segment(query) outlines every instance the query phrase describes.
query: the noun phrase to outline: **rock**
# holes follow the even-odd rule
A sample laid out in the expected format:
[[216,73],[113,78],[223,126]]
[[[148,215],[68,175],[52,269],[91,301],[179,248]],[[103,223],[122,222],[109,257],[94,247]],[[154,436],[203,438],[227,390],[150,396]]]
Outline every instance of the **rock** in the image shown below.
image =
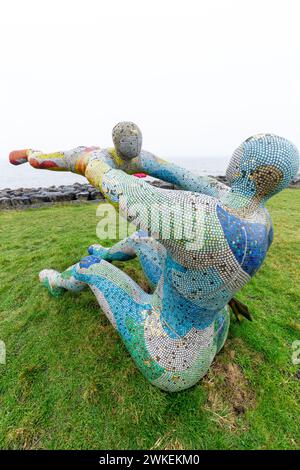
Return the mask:
[[60,200],[70,201],[75,200],[77,199],[75,191],[67,191],[59,193],[63,196],[56,196],[60,198]]
[[145,181],[153,186],[158,187],[162,189],[170,189],[170,190],[174,189],[174,185],[170,183],[162,181],[163,180],[159,180],[147,181],[147,180]]
[[0,209],[8,209],[12,207],[11,200],[9,197],[0,197]]
[[23,195],[23,189],[21,188],[14,191],[15,198],[16,197],[18,197]]
[[51,187],[50,187],[46,190],[49,192],[54,193],[52,192],[57,192],[58,191],[57,187],[53,186]]
[[87,200],[89,196],[89,192],[87,191],[81,191],[81,192],[77,194],[77,199],[82,200]]
[[33,204],[39,204],[47,202],[50,202],[51,200],[49,196],[46,195],[48,194],[42,193],[44,194],[40,194],[36,193],[38,194],[33,195],[30,197],[32,205]]
[[297,175],[292,181],[289,186],[289,187],[296,188],[300,188],[300,175]]
[[211,176],[216,179],[220,182],[225,183],[223,184],[228,184],[226,177],[227,176],[223,176],[222,175],[218,176],[214,176],[216,177]]
[[18,196],[11,199],[11,205],[14,207],[25,206],[29,206],[31,203],[31,199],[27,196]]
[[88,195],[87,199],[90,200],[103,199],[103,196],[101,192],[95,188],[91,186],[89,186],[88,191]]
[[49,195],[47,195],[50,199],[51,202],[57,202],[68,201],[76,199],[76,194],[72,192],[65,193],[60,191],[54,191],[47,194]]

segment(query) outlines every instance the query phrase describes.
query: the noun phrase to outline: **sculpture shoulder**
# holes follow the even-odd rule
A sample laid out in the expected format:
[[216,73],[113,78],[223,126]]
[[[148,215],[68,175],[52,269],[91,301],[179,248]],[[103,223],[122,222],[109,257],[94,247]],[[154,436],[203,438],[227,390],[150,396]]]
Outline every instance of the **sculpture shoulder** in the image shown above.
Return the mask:
[[219,203],[216,208],[219,221],[222,227],[225,238],[233,254],[238,262],[245,272],[251,276],[259,269],[266,255],[272,241],[273,233],[272,222],[268,212],[265,208],[261,208],[246,218],[241,218],[230,213]]

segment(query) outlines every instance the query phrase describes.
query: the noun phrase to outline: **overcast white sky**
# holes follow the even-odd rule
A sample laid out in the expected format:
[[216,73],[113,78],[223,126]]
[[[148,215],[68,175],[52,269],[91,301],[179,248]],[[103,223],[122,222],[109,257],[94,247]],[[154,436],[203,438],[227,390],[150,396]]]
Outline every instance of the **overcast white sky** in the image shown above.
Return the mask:
[[258,132],[272,132],[288,137],[300,148],[300,2],[296,0],[181,0],[69,0],[9,0],[0,4],[1,85],[0,94],[0,179],[5,169],[4,162],[10,150],[29,147],[45,150],[67,149],[79,145],[95,145],[106,146],[111,144],[111,129],[119,120],[133,120],[143,130],[144,148],[184,164],[184,157],[198,157],[200,161],[210,156],[220,155],[228,158],[236,146],[247,137]]

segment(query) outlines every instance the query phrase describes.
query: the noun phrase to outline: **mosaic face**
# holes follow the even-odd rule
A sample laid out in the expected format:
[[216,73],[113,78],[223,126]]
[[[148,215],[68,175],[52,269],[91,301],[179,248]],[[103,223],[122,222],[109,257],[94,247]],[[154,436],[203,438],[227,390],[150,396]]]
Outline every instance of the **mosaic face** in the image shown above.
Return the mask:
[[237,190],[246,196],[250,196],[265,201],[278,192],[287,187],[292,178],[296,176],[299,166],[299,156],[297,148],[289,141],[281,137],[270,134],[260,134],[249,138],[235,150],[229,164],[226,175],[227,179],[230,183],[232,188]]
[[[134,123],[120,123],[113,130],[114,149],[80,147],[74,150],[45,155],[38,152],[24,151],[11,154],[11,163],[20,164],[27,160],[36,168],[63,169],[79,172],[102,191],[108,201],[118,207],[121,214],[137,226],[137,232],[107,249],[98,244],[89,247],[89,255],[62,273],[52,270],[45,270],[40,273],[40,279],[53,295],[60,295],[66,290],[78,292],[89,286],[95,295],[99,304],[114,328],[116,328],[140,371],[153,385],[170,392],[182,390],[192,386],[205,375],[216,354],[225,342],[229,326],[228,304],[258,270],[263,262],[273,239],[272,221],[264,204],[267,199],[286,187],[299,169],[299,156],[296,147],[284,138],[269,134],[255,136],[248,139],[234,151],[228,167],[227,176],[231,186],[224,185],[211,178],[203,177],[165,161],[141,149],[142,136],[138,128]],[[113,261],[125,261],[134,258],[138,258],[151,287],[151,293],[146,292],[126,274],[113,265]],[[130,175],[134,170],[147,173],[175,184],[181,189],[171,191],[158,188]],[[136,210],[139,204],[142,209],[139,214]]]

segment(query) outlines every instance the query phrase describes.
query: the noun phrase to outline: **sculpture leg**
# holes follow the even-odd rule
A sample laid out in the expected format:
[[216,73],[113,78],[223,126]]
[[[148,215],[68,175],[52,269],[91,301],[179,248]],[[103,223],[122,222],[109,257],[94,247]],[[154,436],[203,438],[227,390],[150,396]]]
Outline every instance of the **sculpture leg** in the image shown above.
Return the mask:
[[88,250],[89,254],[96,256],[107,261],[126,261],[138,257],[144,273],[152,287],[155,288],[161,276],[163,268],[166,251],[164,247],[153,238],[148,236],[147,232],[139,231],[131,236],[119,242],[110,248],[106,248],[98,244],[90,246]]
[[111,323],[117,330],[141,373],[154,385],[166,391],[177,391],[191,387],[199,381],[207,372],[217,352],[222,348],[227,336],[229,325],[229,311],[226,307],[217,314],[215,319],[208,327],[201,330],[191,330],[182,337],[178,335],[169,336],[164,322],[158,310],[153,304],[154,299],[152,295],[147,294],[126,274],[105,260],[90,256],[81,261],[76,267],[74,276],[78,281],[87,283],[95,295],[102,309]]
[[170,337],[166,332],[164,322],[156,308],[152,304],[153,296],[144,292],[129,276],[107,261],[95,256],[88,256],[61,274],[48,270],[43,271],[41,275],[43,282],[47,279],[52,289],[65,289],[73,291],[77,291],[89,286],[95,295],[100,306],[110,322],[116,328],[137,366],[144,376],[154,385],[164,390],[171,391],[178,391],[192,386],[205,375],[217,351],[222,347],[227,334],[229,322],[227,308],[220,311],[215,320],[209,327],[199,331],[191,331],[182,337],[178,336]]
[[47,287],[49,291],[53,296],[57,297],[63,294],[67,290],[75,292],[79,292],[87,287],[86,284],[79,281],[75,279],[74,274],[75,264],[61,273],[55,270],[49,269],[45,269],[40,272],[39,277],[40,281]]
[[[88,248],[88,252],[92,255],[100,259],[104,259],[107,261],[126,261],[138,257],[140,261],[142,268],[152,287],[155,287],[161,275],[162,271],[164,255],[164,249],[157,241],[152,238],[147,236],[144,232],[137,232],[130,237],[121,241],[109,248],[105,248],[99,244],[92,245]],[[86,288],[86,284],[79,281],[74,277],[74,269],[76,265],[72,265],[61,273],[55,270],[47,269],[41,271],[39,276],[40,280],[48,289],[53,296],[57,297],[63,294],[65,290],[75,292],[79,292]]]
[[146,308],[150,308],[152,296],[143,291],[141,287],[125,273],[115,266],[103,259],[98,258],[94,256],[88,256],[79,262],[73,269],[73,273],[76,280],[89,286],[95,295],[100,306],[110,321],[118,330],[122,337],[126,334],[126,319],[131,318],[138,323],[142,321],[141,312]]

